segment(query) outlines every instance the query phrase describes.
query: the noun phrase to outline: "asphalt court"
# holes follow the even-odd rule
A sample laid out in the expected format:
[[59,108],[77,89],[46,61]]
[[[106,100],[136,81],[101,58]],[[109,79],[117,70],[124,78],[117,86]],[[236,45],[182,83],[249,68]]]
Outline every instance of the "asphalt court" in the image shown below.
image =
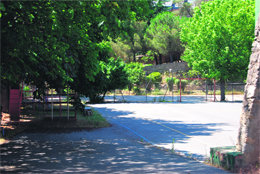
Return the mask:
[[241,111],[242,109],[242,103],[209,102],[202,103],[142,103],[108,104],[101,104],[93,105],[107,120],[113,124],[118,124],[126,128],[126,131],[129,131],[139,136],[142,141],[146,141],[156,146],[164,148],[169,150],[173,150],[186,156],[192,157],[202,161],[208,158],[211,147],[228,146],[235,146],[237,139]]

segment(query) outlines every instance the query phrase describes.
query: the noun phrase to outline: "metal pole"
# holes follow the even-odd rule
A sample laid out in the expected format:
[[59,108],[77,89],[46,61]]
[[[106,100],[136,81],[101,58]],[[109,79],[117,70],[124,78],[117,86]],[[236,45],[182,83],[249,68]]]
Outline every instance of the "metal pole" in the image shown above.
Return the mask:
[[180,103],[181,101],[181,77],[180,79]]
[[232,103],[234,100],[233,88],[233,84],[231,82],[232,90]]
[[67,87],[67,112],[68,110],[67,118],[69,121],[69,100],[68,89],[68,85]]
[[173,95],[174,95],[173,91],[174,93],[174,88],[173,75],[172,69],[170,69],[171,74],[172,78],[172,84],[173,82],[172,86],[172,103],[174,100],[174,96]]
[[61,118],[62,113],[60,112],[62,112],[61,103],[61,97],[59,93],[59,113]]
[[147,73],[146,71],[145,76],[146,76],[145,81],[146,85],[145,83],[145,87],[146,99],[146,103],[147,101]]
[[207,100],[208,90],[207,79],[206,81],[206,90],[205,88],[206,92],[206,102]]
[[147,89],[145,89],[146,95],[146,103],[147,101]]
[[115,102],[115,89],[114,91],[114,104]]
[[52,105],[51,103],[52,108],[51,106],[51,113],[52,119],[53,121],[53,89],[51,89],[51,99]]
[[123,101],[125,101],[124,96],[122,90],[120,90],[121,96],[122,94]]
[[214,103],[216,100],[216,81],[217,80],[213,79],[214,83]]
[[[76,121],[77,119],[77,110],[78,109],[74,108],[75,116],[74,117]],[[74,98],[77,98],[78,96],[77,92],[74,93]],[[75,101],[74,100],[74,102],[75,102]]]

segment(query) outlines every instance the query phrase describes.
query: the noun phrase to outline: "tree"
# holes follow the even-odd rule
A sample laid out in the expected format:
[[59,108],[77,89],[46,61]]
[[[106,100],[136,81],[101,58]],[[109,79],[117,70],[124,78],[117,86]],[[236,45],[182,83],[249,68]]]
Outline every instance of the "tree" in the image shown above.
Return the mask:
[[144,79],[145,75],[144,69],[143,71],[144,65],[142,63],[136,62],[132,62],[127,64],[126,65],[126,66],[128,74],[128,79],[129,83],[128,86],[129,92],[135,85],[138,88],[140,88],[141,83]]
[[172,62],[175,60],[179,60],[181,55],[183,51],[183,48],[180,41],[180,37],[181,25],[186,19],[185,17],[181,18],[177,16],[170,12],[164,12],[159,14],[153,19],[152,20],[150,26],[147,28],[145,37],[148,45],[156,52],[160,55],[169,55],[170,57],[170,62]]
[[[137,61],[136,56],[138,54],[145,54],[146,50],[147,52],[147,47],[145,42],[144,39],[144,35],[147,23],[143,21],[132,21],[127,33],[120,35],[122,36],[113,41],[111,41],[111,45],[116,56],[116,57],[120,57],[124,59],[127,62],[131,62],[131,61],[135,62]],[[132,56],[132,61],[131,59]]]
[[128,84],[128,75],[126,67],[124,62],[120,59],[109,58],[108,60],[102,61],[99,62],[99,66],[101,70],[95,77],[94,81],[87,80],[89,81],[84,81],[85,86],[85,91],[83,91],[85,96],[89,96],[90,100],[90,102],[95,103],[103,102],[105,96],[108,91],[112,91],[118,89],[124,89]]
[[147,6],[148,8],[149,6],[150,11],[148,11],[147,15],[143,15],[143,17],[136,20],[129,20],[124,24],[128,26],[126,30],[121,33],[120,37],[115,40],[111,40],[111,45],[114,51],[116,56],[120,56],[122,58],[127,62],[132,62],[130,61],[136,62],[137,60],[136,56],[141,54],[145,55],[148,50],[148,47],[145,41],[144,37],[146,28],[150,25],[150,23],[151,19],[155,17],[157,14],[167,10],[169,9],[163,4],[171,0],[161,0],[157,1],[150,1]]
[[127,31],[129,27],[129,20],[141,20],[151,13],[151,8],[152,0],[144,1],[133,0],[121,1],[102,0],[94,1],[47,1],[6,1],[0,2],[1,32],[1,43],[2,47],[1,58],[1,79],[18,88],[19,83],[23,81],[36,86],[41,89],[48,88],[63,89],[68,83],[72,89],[82,94],[86,92],[82,84],[89,81],[94,81],[96,76],[100,70],[99,62],[108,57],[104,55],[103,49],[107,47],[102,41],[107,40],[111,38],[115,39],[123,32]]
[[182,59],[187,62],[193,71],[202,73],[200,74],[207,78],[213,78],[220,81],[221,89],[221,101],[225,100],[225,82],[228,80],[237,80],[245,78],[251,50],[251,46],[254,36],[254,0],[250,0],[246,1],[242,0],[215,0],[202,4],[200,8],[195,8],[195,14],[183,28],[181,34],[181,40],[186,43],[184,55]]
[[107,40],[109,35],[111,38],[116,37],[122,32],[127,31],[129,26],[127,21],[132,20],[141,19],[150,14],[149,4],[153,1],[117,1],[102,0],[98,1],[91,1],[87,2],[83,1],[65,1],[61,2],[49,1],[7,1],[1,2],[1,21],[2,25],[1,32],[2,52],[1,54],[2,58],[1,67],[2,71],[1,78],[7,80],[16,84],[24,80],[40,87],[47,83],[52,87],[60,87],[76,78],[79,66],[86,79],[92,79],[98,71],[97,67],[98,63],[99,53],[103,46],[98,44],[103,40]]

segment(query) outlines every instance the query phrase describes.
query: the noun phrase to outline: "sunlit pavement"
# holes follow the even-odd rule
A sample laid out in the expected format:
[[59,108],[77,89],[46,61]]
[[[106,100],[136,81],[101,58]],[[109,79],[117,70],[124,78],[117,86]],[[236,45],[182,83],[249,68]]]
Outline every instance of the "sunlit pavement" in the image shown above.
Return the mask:
[[198,102],[184,102],[182,103],[139,103],[117,104],[106,104],[92,105],[114,125],[119,125],[125,128],[125,130],[131,132],[146,141],[156,146],[165,148],[171,150],[174,148],[175,151],[184,155],[192,157],[202,161],[206,160],[209,156],[211,146],[212,147],[227,146],[235,146],[237,139],[239,125],[239,121],[242,108],[242,103]]

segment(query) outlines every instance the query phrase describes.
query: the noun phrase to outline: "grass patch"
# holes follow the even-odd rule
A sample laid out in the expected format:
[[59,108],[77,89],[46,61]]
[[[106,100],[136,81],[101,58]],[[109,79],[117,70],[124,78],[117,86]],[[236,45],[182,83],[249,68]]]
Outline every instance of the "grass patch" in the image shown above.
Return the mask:
[[110,123],[99,113],[92,108],[93,116],[84,116],[82,112],[77,112],[77,120],[74,119],[74,111],[71,111],[69,121],[67,118],[66,111],[62,111],[62,116],[59,116],[59,111],[54,111],[55,118],[52,120],[50,116],[51,114],[50,110],[49,112],[38,111],[34,112],[30,111],[30,113],[23,113],[21,118],[19,122],[12,123],[12,122],[7,123],[6,126],[2,125],[1,128],[0,144],[5,142],[20,133],[25,131],[30,132],[46,132],[53,131],[64,132],[71,131],[86,130],[105,127],[109,127]]
[[94,113],[90,116],[85,116],[82,112],[78,111],[77,115],[75,120],[75,111],[71,111],[70,110],[69,119],[66,111],[62,111],[61,113],[57,110],[56,109],[53,113],[53,120],[51,116],[51,111],[38,113],[40,115],[42,115],[43,119],[39,122],[35,123],[34,127],[31,128],[33,129],[37,129],[37,130],[41,129],[43,130],[47,129],[58,130],[56,129],[65,130],[69,130],[74,129],[72,130],[83,129],[89,129],[106,127],[110,126],[106,119],[102,117],[100,113],[99,113],[93,109],[92,108],[92,113]]
[[97,111],[93,109],[92,110],[93,115],[91,116],[83,116],[83,114],[81,113],[78,115],[77,120],[77,121],[79,125],[84,127],[84,126],[96,128],[105,127],[111,126],[110,125],[104,117],[102,117],[102,115]]

